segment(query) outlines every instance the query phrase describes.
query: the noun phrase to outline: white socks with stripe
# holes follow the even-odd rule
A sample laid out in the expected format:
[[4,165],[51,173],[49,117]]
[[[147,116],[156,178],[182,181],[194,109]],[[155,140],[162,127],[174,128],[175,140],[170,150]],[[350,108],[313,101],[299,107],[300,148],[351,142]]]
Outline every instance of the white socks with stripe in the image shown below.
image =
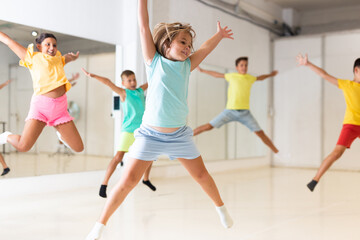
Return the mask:
[[222,225],[226,228],[228,228],[232,227],[233,223],[233,221],[228,212],[224,204],[223,206],[217,207],[216,205],[216,210],[218,213],[219,214]]
[[96,222],[93,228],[86,238],[86,240],[96,240],[100,239],[101,235],[102,232],[105,226],[104,224],[97,222]]

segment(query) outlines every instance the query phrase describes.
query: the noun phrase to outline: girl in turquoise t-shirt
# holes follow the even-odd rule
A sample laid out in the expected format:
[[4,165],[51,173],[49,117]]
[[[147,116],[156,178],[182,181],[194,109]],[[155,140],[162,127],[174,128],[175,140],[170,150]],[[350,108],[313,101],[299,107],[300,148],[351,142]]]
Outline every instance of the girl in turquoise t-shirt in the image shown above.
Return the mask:
[[160,154],[166,154],[172,159],[178,159],[190,174],[199,184],[212,200],[220,217],[222,224],[227,228],[231,227],[233,223],[231,218],[227,212],[216,185],[214,181],[206,169],[202,158],[198,152],[192,138],[192,130],[186,126],[187,105],[186,100],[189,75],[218,44],[224,38],[232,38],[232,31],[226,27],[222,29],[219,22],[217,26],[217,33],[203,44],[197,51],[192,54],[193,39],[195,34],[191,26],[187,24],[176,23],[168,24],[163,23],[156,26],[153,37],[149,27],[149,22],[147,6],[147,0],[139,0],[138,19],[143,56],[146,64],[149,86],[146,103],[146,108],[141,127],[135,131],[135,141],[129,152],[130,157],[128,166],[121,179],[112,192],[105,206],[100,218],[88,236],[87,240],[99,239],[103,228],[111,216],[124,200],[129,193],[136,185],[144,172]]

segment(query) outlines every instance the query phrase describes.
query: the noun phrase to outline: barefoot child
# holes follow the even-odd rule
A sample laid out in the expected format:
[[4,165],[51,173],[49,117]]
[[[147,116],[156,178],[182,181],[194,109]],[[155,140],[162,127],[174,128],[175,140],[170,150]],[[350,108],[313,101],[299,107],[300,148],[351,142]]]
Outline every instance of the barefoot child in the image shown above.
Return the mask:
[[324,159],[312,181],[308,183],[307,187],[308,187],[310,191],[313,191],[323,174],[329,169],[332,164],[342,156],[346,149],[350,147],[352,143],[356,138],[360,138],[360,58],[356,59],[353,66],[354,80],[349,80],[339,79],[329,74],[324,70],[313,64],[309,61],[307,55],[303,56],[300,53],[297,57],[297,61],[299,65],[306,66],[308,67],[318,75],[324,79],[342,90],[346,101],[346,110],[343,125],[337,144],[331,153]]
[[83,151],[83,142],[73,121],[67,110],[67,101],[66,92],[72,87],[65,75],[64,68],[65,64],[78,59],[79,52],[62,55],[57,49],[57,41],[55,35],[48,33],[42,33],[36,40],[36,46],[39,52],[35,52],[33,48],[33,44],[30,44],[27,49],[12,39],[4,33],[0,32],[0,41],[9,47],[20,59],[20,65],[28,68],[31,74],[33,82],[34,94],[31,100],[30,109],[26,121],[22,135],[17,135],[7,132],[0,134],[0,144],[10,143],[14,147],[21,152],[26,152],[30,150],[38,138],[45,126],[54,126],[57,131],[58,138],[65,143],[73,150],[77,152]]
[[[137,88],[137,83],[135,73],[129,70],[123,71],[121,75],[122,83],[125,89],[117,86],[107,78],[90,73],[83,69],[82,69],[86,76],[96,79],[107,86],[115,92],[119,94],[124,117],[123,121],[118,150],[116,154],[110,163],[105,174],[105,177],[100,188],[99,195],[104,198],[108,197],[106,193],[108,182],[120,161],[122,164],[123,157],[135,140],[134,135],[134,130],[140,127],[145,107],[145,102],[144,91],[148,88],[148,83],[144,84]],[[149,176],[151,168],[151,164],[144,174],[143,183],[155,192],[156,189],[149,180]]]
[[190,25],[178,23],[161,23],[156,26],[152,35],[149,26],[149,20],[147,6],[147,0],[139,0],[138,19],[143,56],[145,61],[149,86],[145,111],[141,127],[135,131],[135,141],[128,154],[130,158],[122,177],[109,196],[99,220],[89,234],[87,240],[99,239],[102,230],[111,216],[124,200],[129,193],[137,184],[144,172],[159,155],[166,154],[172,159],[178,159],[180,162],[208,195],[214,204],[224,227],[228,228],[232,226],[233,222],[226,209],[214,181],[206,169],[203,160],[192,139],[192,130],[186,126],[186,119],[188,112],[187,100],[189,75],[218,44],[224,38],[232,38],[231,29],[221,28],[218,22],[217,33],[203,44],[199,49],[191,55],[193,43],[194,32]]

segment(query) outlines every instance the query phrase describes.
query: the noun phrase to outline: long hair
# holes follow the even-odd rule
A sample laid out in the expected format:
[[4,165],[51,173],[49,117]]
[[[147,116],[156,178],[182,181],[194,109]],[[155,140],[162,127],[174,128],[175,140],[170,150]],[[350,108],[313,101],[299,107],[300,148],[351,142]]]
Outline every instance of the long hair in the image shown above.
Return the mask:
[[195,38],[196,34],[191,25],[177,22],[173,23],[160,23],[155,26],[153,33],[153,40],[155,44],[156,49],[159,54],[165,57],[165,54],[170,45],[179,32],[184,31],[190,34],[191,38],[191,50],[193,50],[193,39]]

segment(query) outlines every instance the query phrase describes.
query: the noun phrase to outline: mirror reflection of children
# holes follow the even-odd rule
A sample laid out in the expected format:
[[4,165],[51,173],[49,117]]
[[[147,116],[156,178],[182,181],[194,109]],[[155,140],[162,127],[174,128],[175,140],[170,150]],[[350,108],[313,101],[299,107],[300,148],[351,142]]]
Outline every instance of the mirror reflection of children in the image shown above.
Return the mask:
[[159,155],[166,154],[172,159],[178,159],[179,161],[210,198],[214,204],[215,208],[224,227],[228,228],[232,226],[233,222],[221,198],[217,187],[213,179],[206,169],[203,160],[192,139],[193,131],[185,124],[188,113],[187,99],[189,78],[191,72],[203,61],[206,56],[212,52],[223,38],[232,38],[232,33],[230,29],[222,28],[218,22],[216,34],[202,44],[198,50],[191,54],[195,32],[190,25],[179,23],[161,23],[156,26],[152,35],[150,28],[147,5],[147,0],[138,0],[138,19],[143,56],[145,61],[149,86],[146,102],[146,107],[141,127],[135,131],[135,141],[128,154],[129,162],[120,180],[111,193],[106,203],[100,218],[88,235],[87,240],[99,239],[103,228],[111,216],[137,184],[145,171]]
[[[3,176],[9,173],[10,171],[10,169],[6,163],[4,159],[4,158],[0,152],[0,164],[1,164],[3,168],[3,172],[2,172],[1,176]],[[1,84],[0,85],[0,90],[9,84],[11,80],[7,80],[7,81]]]
[[[148,84],[146,83],[137,88],[137,83],[135,73],[130,70],[123,71],[121,75],[122,83],[125,89],[117,86],[109,79],[86,71],[85,69],[82,69],[86,76],[96,79],[107,86],[120,96],[120,102],[124,117],[122,127],[118,149],[116,154],[108,166],[104,179],[100,188],[99,195],[105,199],[107,196],[107,186],[110,178],[115,170],[117,165],[122,162],[124,156],[128,151],[133,142],[135,141],[134,134],[135,129],[139,128],[141,124],[143,115],[145,108],[145,100],[144,91],[148,88]],[[149,177],[151,166],[151,164],[144,173],[143,184],[147,185],[151,190],[155,191],[156,187],[150,182]]]
[[0,144],[10,143],[14,147],[21,152],[26,152],[30,150],[35,143],[45,126],[53,126],[57,130],[57,134],[60,140],[67,144],[74,152],[81,152],[84,148],[82,140],[72,118],[67,110],[67,99],[66,92],[72,87],[65,75],[64,66],[68,63],[77,59],[80,53],[69,53],[62,56],[60,52],[57,48],[57,39],[53,34],[47,33],[42,33],[36,40],[36,46],[39,51],[35,53],[33,44],[30,44],[27,49],[2,32],[0,32],[0,41],[9,47],[20,59],[20,65],[28,68],[32,76],[34,92],[31,101],[29,113],[27,117],[22,135],[17,135],[7,132],[0,134]]
[[326,71],[310,62],[307,55],[304,56],[299,54],[296,59],[299,65],[308,67],[319,76],[342,90],[345,98],[346,106],[346,110],[342,129],[336,145],[332,152],[323,160],[314,178],[307,185],[310,191],[313,191],[320,179],[336,160],[340,159],[346,149],[351,147],[351,145],[356,138],[360,138],[360,58],[355,60],[353,68],[354,79],[352,80],[339,79],[327,73]]
[[206,131],[212,130],[214,127],[218,128],[232,121],[237,121],[245,125],[248,129],[256,134],[263,142],[266,145],[270,148],[278,159],[282,159],[279,154],[279,150],[275,146],[269,137],[263,131],[250,111],[250,97],[252,84],[258,81],[262,81],[266,79],[277,75],[277,71],[272,71],[271,73],[262,75],[256,77],[247,73],[248,69],[248,57],[241,57],[235,60],[235,64],[237,72],[235,73],[221,73],[214,71],[206,70],[199,67],[197,69],[201,72],[217,78],[222,78],[229,82],[227,104],[225,110],[209,122],[194,129],[194,136]]

